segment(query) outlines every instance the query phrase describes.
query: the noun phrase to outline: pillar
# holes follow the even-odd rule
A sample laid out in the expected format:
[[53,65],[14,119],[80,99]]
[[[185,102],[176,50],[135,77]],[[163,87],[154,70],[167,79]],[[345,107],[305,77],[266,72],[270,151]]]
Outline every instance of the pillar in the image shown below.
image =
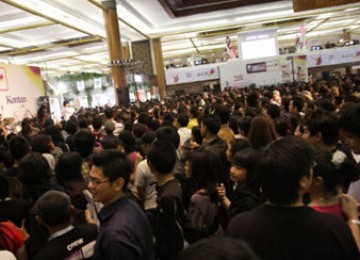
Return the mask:
[[161,44],[161,40],[158,38],[152,40],[153,53],[154,57],[154,71],[156,75],[157,83],[158,84],[160,97],[162,98],[166,95],[165,78],[164,65],[162,51]]
[[[103,8],[103,12],[105,24],[107,38],[109,54],[109,61],[121,60],[123,59],[121,41],[116,8],[116,0],[107,0],[101,2]],[[128,105],[129,96],[126,90],[126,82],[122,67],[118,66],[111,66],[111,72],[115,89],[117,94],[117,98],[118,104],[124,105]]]

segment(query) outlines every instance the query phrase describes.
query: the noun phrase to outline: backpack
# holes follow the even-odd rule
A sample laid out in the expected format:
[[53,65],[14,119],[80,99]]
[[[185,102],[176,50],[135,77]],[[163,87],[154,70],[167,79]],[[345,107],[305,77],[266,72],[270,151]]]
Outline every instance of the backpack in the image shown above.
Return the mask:
[[219,206],[215,203],[211,201],[208,194],[196,192],[191,198],[189,209],[188,209],[185,227],[185,237],[188,242],[192,243],[201,239],[208,237],[213,234],[218,230],[219,224]]

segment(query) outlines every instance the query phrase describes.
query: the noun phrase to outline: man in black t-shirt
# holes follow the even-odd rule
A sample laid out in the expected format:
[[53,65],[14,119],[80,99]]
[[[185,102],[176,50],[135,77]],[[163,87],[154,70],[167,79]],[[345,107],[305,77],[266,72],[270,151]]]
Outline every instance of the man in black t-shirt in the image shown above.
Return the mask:
[[52,259],[70,259],[74,260],[83,259],[90,259],[94,253],[95,242],[97,237],[97,229],[96,225],[72,226],[70,218],[70,197],[63,192],[55,191],[49,191],[40,197],[37,203],[37,221],[48,229],[50,236],[47,243],[40,250],[33,259],[35,260]]
[[[348,225],[339,217],[329,214],[319,213],[304,205],[302,198],[308,191],[312,181],[313,154],[311,146],[305,141],[295,137],[284,137],[265,148],[262,154],[258,169],[262,179],[262,189],[268,200],[265,205],[258,207],[253,210],[235,216],[228,226],[226,234],[231,237],[245,240],[262,259],[325,259],[329,260],[350,259],[360,259],[359,251],[349,227],[358,232],[356,224],[359,223],[355,202],[353,209],[349,210],[343,207],[344,212],[350,221]],[[346,197],[341,204],[346,205]]]
[[173,171],[176,161],[176,150],[172,143],[163,140],[159,140],[153,143],[148,154],[148,164],[151,171],[154,175],[157,181],[158,186],[157,209],[156,216],[153,222],[153,226],[156,240],[155,245],[157,259],[171,259],[175,257],[177,253],[183,249],[184,242],[183,231],[184,215],[185,217],[182,201],[182,193],[180,183],[174,176]]

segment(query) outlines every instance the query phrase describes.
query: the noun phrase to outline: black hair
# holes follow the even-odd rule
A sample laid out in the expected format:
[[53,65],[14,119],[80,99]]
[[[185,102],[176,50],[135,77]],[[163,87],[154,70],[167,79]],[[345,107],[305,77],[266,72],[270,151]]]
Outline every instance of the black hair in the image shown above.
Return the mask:
[[131,172],[131,165],[124,154],[114,149],[107,149],[93,155],[92,159],[91,164],[102,169],[104,176],[106,176],[112,183],[119,178],[123,178],[125,183],[123,184],[125,188],[129,180]]
[[292,101],[293,101],[292,105],[295,107],[296,107],[298,112],[301,112],[303,108],[305,103],[303,98],[299,96],[297,96],[293,98]]
[[260,183],[260,178],[259,173],[258,173],[256,168],[258,163],[260,159],[260,152],[252,148],[249,148],[236,152],[232,158],[231,163],[232,166],[238,166],[245,169],[247,171],[245,188],[258,192],[261,184]]
[[75,134],[75,133],[77,130],[77,123],[72,120],[68,120],[65,124],[65,126],[64,130],[70,135]]
[[150,149],[148,154],[147,159],[153,166],[158,173],[162,174],[166,174],[170,173],[173,169],[175,165],[176,161],[176,150],[173,144],[165,140],[156,140],[152,145]]
[[34,152],[43,153],[51,153],[52,148],[51,143],[53,141],[51,136],[47,134],[37,134],[39,135],[35,135],[32,140],[32,149]]
[[245,139],[241,138],[242,139],[234,139],[230,144],[230,150],[232,155],[234,155],[238,152],[248,148],[250,148],[250,146],[249,142]]
[[311,145],[298,137],[289,136],[280,139],[272,143],[265,148],[262,153],[258,169],[262,180],[262,189],[266,196],[270,202],[281,205],[287,205],[296,202],[299,198],[299,181],[304,176],[309,176],[311,166],[313,162],[313,150]]
[[325,144],[330,145],[334,145],[338,140],[339,131],[338,124],[338,119],[335,115],[328,112],[325,112],[318,110],[310,113],[304,118],[302,123],[307,127],[309,131],[311,136],[314,136],[321,132],[322,139]]
[[143,134],[142,139],[141,137],[142,144],[145,144],[149,145],[154,141],[156,137],[154,132],[147,132]]
[[272,119],[275,119],[280,117],[280,107],[278,105],[274,104],[267,104],[266,106],[267,114],[271,116]]
[[339,122],[340,128],[358,137],[360,137],[360,104],[352,104],[348,106],[341,112],[341,114]]
[[135,138],[141,138],[143,135],[148,129],[147,125],[146,124],[138,123],[133,125],[132,132]]
[[186,127],[188,125],[189,121],[189,117],[188,115],[184,113],[181,113],[177,115],[177,120],[180,126],[182,127]]
[[250,116],[244,116],[246,117],[241,117],[238,121],[238,123],[237,121],[238,129],[243,131],[246,137],[248,135],[252,119],[254,118]]
[[194,140],[197,144],[201,145],[203,140],[203,138],[201,134],[201,131],[199,126],[195,126],[191,129],[191,133]]
[[20,160],[27,154],[31,151],[30,146],[30,145],[27,139],[21,136],[14,136],[10,139],[9,144],[9,150],[12,156],[15,160]]
[[56,227],[56,226],[68,223],[70,220],[70,211],[71,201],[68,195],[64,193],[59,191],[52,190],[43,194],[38,200],[36,204],[37,213],[45,223],[51,227]]
[[52,176],[52,172],[48,162],[39,152],[33,152],[26,155],[22,160],[19,166],[20,171],[19,175],[19,179],[25,186],[40,185],[47,182]]
[[180,137],[176,129],[172,127],[167,126],[163,126],[156,130],[155,133],[157,140],[166,140],[171,143],[172,143],[175,148],[176,148],[179,146],[180,142]]
[[130,154],[130,153],[135,151],[135,145],[136,143],[134,135],[129,131],[125,130],[121,131],[123,132],[120,132],[118,137],[120,141],[121,141],[124,148],[126,154]]
[[102,118],[99,116],[97,116],[93,118],[92,123],[94,130],[100,130],[102,126]]
[[90,131],[82,129],[77,132],[74,137],[74,141],[75,151],[80,153],[83,158],[85,158],[92,154],[95,143],[95,137]]
[[[318,176],[323,178],[326,192],[336,195],[339,187],[343,187],[346,191],[350,183],[359,179],[360,174],[360,170],[357,165],[353,158],[348,157],[344,152],[339,150],[330,151],[316,150],[314,160],[316,161],[316,165],[314,168],[314,177]],[[337,158],[340,156],[340,159]]]
[[67,152],[62,154],[59,158],[55,168],[55,175],[58,179],[59,183],[64,184],[64,182],[76,180],[83,180],[82,171],[82,159],[80,154],[76,152]]
[[202,123],[212,135],[216,135],[220,129],[221,127],[221,120],[218,116],[211,114],[207,115],[204,115],[202,119]]
[[222,125],[223,124],[227,124],[229,120],[230,116],[230,109],[227,107],[223,105],[219,104],[215,104],[214,109],[214,114],[218,116],[221,120]]
[[218,168],[220,164],[218,157],[211,153],[205,150],[199,150],[193,152],[188,156],[187,160],[191,166],[191,178],[193,179],[197,189],[204,188],[206,189],[210,198],[214,202],[218,202],[218,195],[216,191],[216,184],[221,182],[220,177],[217,175],[221,172]]

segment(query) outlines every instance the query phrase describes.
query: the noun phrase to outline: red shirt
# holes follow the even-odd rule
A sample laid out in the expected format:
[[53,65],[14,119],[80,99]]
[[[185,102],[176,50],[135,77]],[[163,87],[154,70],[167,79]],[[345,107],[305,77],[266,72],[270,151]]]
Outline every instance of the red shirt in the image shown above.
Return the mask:
[[12,222],[0,222],[0,248],[3,248],[12,252],[16,255],[17,250],[24,244],[24,236]]

